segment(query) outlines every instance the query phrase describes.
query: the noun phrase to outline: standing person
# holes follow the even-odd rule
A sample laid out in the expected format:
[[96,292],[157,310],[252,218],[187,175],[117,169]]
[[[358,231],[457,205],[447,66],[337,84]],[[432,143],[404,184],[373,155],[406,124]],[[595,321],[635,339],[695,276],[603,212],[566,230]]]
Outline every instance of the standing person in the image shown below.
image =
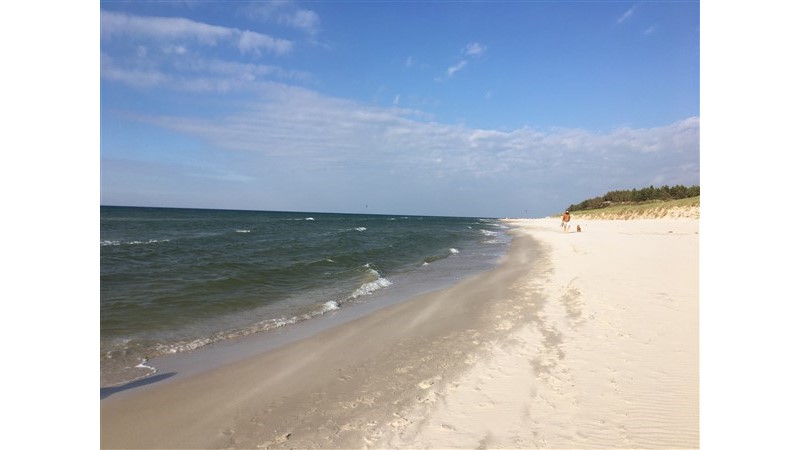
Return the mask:
[[562,216],[562,220],[561,225],[562,229],[566,232],[568,232],[569,228],[570,214],[568,210],[566,210],[564,214]]

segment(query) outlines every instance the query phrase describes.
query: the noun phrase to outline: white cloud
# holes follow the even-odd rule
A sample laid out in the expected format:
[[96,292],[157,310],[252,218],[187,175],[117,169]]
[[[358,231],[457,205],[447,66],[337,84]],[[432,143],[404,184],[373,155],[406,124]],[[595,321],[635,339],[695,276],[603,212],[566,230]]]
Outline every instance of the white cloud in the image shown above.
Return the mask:
[[626,21],[632,17],[637,8],[636,4],[630,8],[621,16],[617,19],[617,24],[620,24]]
[[263,85],[266,96],[240,113],[221,118],[203,119],[172,117],[153,118],[152,123],[201,138],[218,148],[250,154],[262,164],[275,164],[277,160],[293,160],[311,170],[358,167],[379,171],[389,167],[406,179],[433,177],[452,179],[492,180],[496,182],[531,179],[539,183],[557,182],[561,176],[601,185],[637,186],[665,173],[681,182],[699,179],[699,119],[695,117],[656,128],[622,128],[604,134],[578,129],[537,130],[522,128],[511,131],[490,130],[414,120],[415,111],[395,107],[385,108],[371,107],[351,101],[327,97],[306,89],[272,83]]
[[245,15],[252,19],[277,23],[302,31],[311,35],[318,33],[320,29],[320,16],[315,12],[310,10],[298,8],[290,2],[282,1],[275,1],[271,2],[261,2],[249,4],[238,9]]
[[[486,46],[476,42],[467,44],[463,49],[461,53],[468,58],[477,58],[486,52]],[[459,71],[465,68],[468,64],[468,59],[461,59],[458,63],[448,68],[446,72],[446,78],[451,78]],[[436,81],[442,81],[441,78],[437,78]]]
[[108,40],[123,36],[127,38],[153,39],[165,42],[165,45],[179,45],[176,41],[190,40],[199,44],[209,46],[215,46],[221,43],[228,43],[236,46],[243,52],[251,52],[255,54],[265,51],[279,55],[290,52],[293,44],[289,41],[250,31],[212,25],[181,18],[149,17],[132,15],[105,11],[101,11],[101,36]]
[[[235,62],[216,60],[203,60],[193,65],[196,70],[213,75],[228,78],[244,78],[251,81],[263,80],[267,77],[273,77],[281,79],[302,80],[307,80],[312,77],[305,72],[289,71],[277,66],[260,64],[246,64]],[[258,89],[258,86],[254,86],[253,89]]]
[[281,22],[295,28],[306,32],[313,35],[319,31],[320,23],[320,17],[314,12],[309,10],[301,9],[291,13],[283,14],[281,17]]
[[486,50],[486,46],[476,42],[474,42],[469,44],[464,48],[463,53],[468,56],[472,57],[476,57],[482,55]]
[[291,42],[254,32],[208,25],[183,19],[150,18],[114,13],[102,12],[104,46],[113,46],[116,37],[124,37],[124,41],[135,45],[127,55],[123,52],[116,52],[113,59],[102,49],[101,79],[140,88],[165,88],[178,91],[199,92],[227,92],[259,89],[258,83],[269,79],[301,81],[308,81],[312,79],[310,74],[300,71],[287,70],[274,65],[248,64],[203,57],[201,53],[191,49],[193,44],[215,45],[226,44],[240,53],[259,56],[264,51],[280,54],[291,51]]
[[292,48],[292,43],[288,41],[280,39],[276,39],[269,36],[249,31],[242,31],[239,38],[238,47],[242,53],[252,53],[260,55],[262,50],[271,51],[278,54],[288,53]]
[[645,35],[649,35],[655,32],[657,29],[655,25],[651,25],[653,26],[648,27],[644,32]]
[[460,60],[456,65],[452,66],[447,69],[447,77],[451,77],[457,72],[461,70],[466,67],[468,63],[467,62],[466,60]]
[[[125,84],[137,88],[163,88],[176,91],[203,93],[243,91],[248,92],[257,92],[263,88],[263,84],[271,79],[302,81],[307,81],[312,78],[309,73],[287,70],[277,66],[261,64],[250,64],[214,59],[192,58],[178,58],[177,54],[171,55],[169,72],[160,69],[155,61],[144,68],[133,65],[121,63],[104,54],[101,57],[101,79]],[[178,52],[173,49],[169,51]]]
[[166,54],[185,55],[188,51],[186,47],[182,45],[167,45],[162,48],[162,51]]
[[115,12],[101,11],[101,35],[107,38],[119,36],[149,37],[163,39],[193,39],[206,45],[216,45],[217,41],[229,39],[236,34],[234,29],[206,24],[182,18],[147,17],[137,16]]
[[155,87],[162,86],[168,81],[168,77],[159,72],[150,70],[124,70],[113,67],[103,67],[101,73],[102,77],[108,80],[119,82],[135,87],[140,88]]

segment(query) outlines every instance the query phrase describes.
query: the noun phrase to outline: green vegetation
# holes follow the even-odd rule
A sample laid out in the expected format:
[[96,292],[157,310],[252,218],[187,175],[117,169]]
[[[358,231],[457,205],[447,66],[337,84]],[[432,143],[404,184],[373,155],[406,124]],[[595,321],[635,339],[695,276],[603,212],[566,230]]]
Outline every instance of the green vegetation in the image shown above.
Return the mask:
[[[678,217],[699,218],[700,196],[683,199],[663,201],[652,201],[640,203],[621,204],[607,207],[602,209],[578,211],[574,213],[570,212],[574,219],[604,219],[608,220],[651,219],[669,217],[675,218]],[[558,214],[553,217],[559,217],[562,215]]]
[[651,185],[648,188],[627,190],[611,191],[602,196],[582,201],[580,203],[571,205],[565,209],[571,212],[602,209],[620,205],[625,205],[632,206],[665,201],[685,199],[696,197],[699,205],[700,188],[697,185],[688,187],[682,185],[678,185],[671,187],[665,185],[660,188],[656,188]]

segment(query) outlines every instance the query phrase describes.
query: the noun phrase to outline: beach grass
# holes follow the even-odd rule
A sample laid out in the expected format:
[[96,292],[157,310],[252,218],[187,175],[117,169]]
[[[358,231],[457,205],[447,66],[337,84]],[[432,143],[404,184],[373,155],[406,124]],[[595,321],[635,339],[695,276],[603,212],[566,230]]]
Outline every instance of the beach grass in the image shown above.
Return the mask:
[[[592,219],[615,220],[645,219],[668,218],[699,218],[700,196],[682,199],[663,201],[653,201],[637,203],[614,205],[605,208],[588,210],[572,211],[570,213],[574,219]],[[561,213],[553,215],[553,217],[560,217]]]

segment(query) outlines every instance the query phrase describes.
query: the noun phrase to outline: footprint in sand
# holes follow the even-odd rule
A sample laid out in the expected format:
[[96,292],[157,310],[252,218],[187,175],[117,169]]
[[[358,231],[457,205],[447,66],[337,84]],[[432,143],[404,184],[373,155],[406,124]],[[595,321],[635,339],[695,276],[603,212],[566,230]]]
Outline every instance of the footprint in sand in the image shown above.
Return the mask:
[[395,369],[395,372],[399,374],[403,374],[408,373],[412,368],[413,370],[414,366],[407,366],[403,367],[399,367]]
[[411,421],[405,418],[401,417],[391,422],[390,425],[394,428],[406,427],[412,423]]
[[423,396],[417,396],[416,400],[417,400],[418,403],[431,404],[435,403],[437,399],[436,400],[436,396],[435,392],[428,392],[428,394]]
[[339,432],[357,430],[358,428],[357,426],[349,423],[345,423],[339,427]]
[[271,448],[277,445],[283,444],[288,441],[291,437],[293,433],[287,433],[280,436],[271,440],[258,445],[257,448]]
[[441,380],[441,376],[437,376],[426,380],[424,380],[417,385],[419,388],[424,389],[428,389],[433,386],[436,382]]

